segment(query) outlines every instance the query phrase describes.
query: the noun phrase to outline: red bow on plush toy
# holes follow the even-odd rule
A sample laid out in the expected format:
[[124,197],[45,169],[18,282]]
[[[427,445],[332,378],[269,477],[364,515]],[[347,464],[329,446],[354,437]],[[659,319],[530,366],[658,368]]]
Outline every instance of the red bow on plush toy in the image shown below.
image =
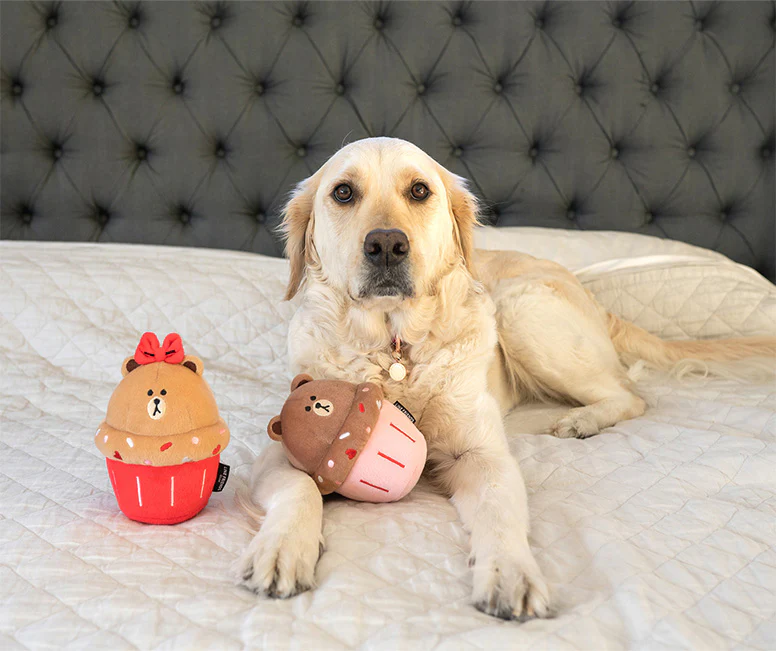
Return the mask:
[[177,333],[171,333],[166,336],[162,345],[160,346],[158,338],[154,333],[146,332],[141,338],[134,355],[134,359],[137,363],[142,365],[157,362],[164,362],[172,364],[180,364],[184,358],[184,351],[181,338]]

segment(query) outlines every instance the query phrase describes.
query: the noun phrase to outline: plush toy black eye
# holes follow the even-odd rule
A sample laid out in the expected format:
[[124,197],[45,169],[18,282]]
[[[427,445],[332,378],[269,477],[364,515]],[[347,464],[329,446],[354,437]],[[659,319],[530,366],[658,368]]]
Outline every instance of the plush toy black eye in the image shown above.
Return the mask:
[[410,192],[412,198],[418,201],[424,201],[430,195],[430,191],[428,187],[423,183],[418,182],[413,185]]
[[335,200],[341,203],[346,203],[352,200],[353,194],[352,188],[346,184],[339,184],[335,189],[333,193]]
[[165,396],[167,393],[165,389],[164,389],[162,390],[161,390],[160,394],[163,396]]
[[305,408],[305,412],[306,410],[307,412],[311,411],[311,407],[310,406],[306,406]]
[[311,396],[310,399],[311,401],[315,401],[316,400],[316,396]]
[[149,389],[147,393],[148,396],[152,396],[153,394],[153,390],[151,389]]

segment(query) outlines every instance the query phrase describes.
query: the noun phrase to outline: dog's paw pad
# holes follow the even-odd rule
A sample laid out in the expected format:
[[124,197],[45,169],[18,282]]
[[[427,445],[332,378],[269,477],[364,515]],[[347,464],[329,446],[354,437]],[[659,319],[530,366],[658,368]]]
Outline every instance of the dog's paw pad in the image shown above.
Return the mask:
[[478,562],[474,572],[474,604],[477,609],[486,614],[506,620],[516,619],[521,620],[550,617],[552,614],[548,587],[538,567],[529,552],[524,558],[502,556]]
[[576,413],[578,414],[571,413],[558,420],[547,432],[559,438],[573,438],[584,439],[598,434],[600,430],[598,424],[592,416],[588,414]]

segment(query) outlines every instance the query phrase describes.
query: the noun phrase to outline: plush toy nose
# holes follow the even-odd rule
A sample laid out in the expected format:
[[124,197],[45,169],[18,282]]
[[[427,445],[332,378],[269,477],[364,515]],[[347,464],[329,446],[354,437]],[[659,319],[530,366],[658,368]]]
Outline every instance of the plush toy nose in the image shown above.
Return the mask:
[[313,406],[314,413],[319,416],[328,416],[332,414],[334,410],[334,404],[328,400],[322,399],[315,402]]
[[163,417],[166,410],[166,404],[163,398],[156,397],[149,400],[147,407],[147,412],[150,418],[157,420]]

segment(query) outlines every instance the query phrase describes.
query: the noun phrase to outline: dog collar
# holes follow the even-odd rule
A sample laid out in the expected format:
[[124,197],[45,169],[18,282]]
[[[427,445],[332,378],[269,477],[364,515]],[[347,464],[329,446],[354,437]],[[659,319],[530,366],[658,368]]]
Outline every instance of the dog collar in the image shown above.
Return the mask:
[[393,349],[391,353],[394,360],[395,360],[388,369],[389,375],[393,380],[399,382],[405,379],[407,374],[407,370],[405,366],[402,362],[401,347],[401,341],[398,335],[393,338]]

